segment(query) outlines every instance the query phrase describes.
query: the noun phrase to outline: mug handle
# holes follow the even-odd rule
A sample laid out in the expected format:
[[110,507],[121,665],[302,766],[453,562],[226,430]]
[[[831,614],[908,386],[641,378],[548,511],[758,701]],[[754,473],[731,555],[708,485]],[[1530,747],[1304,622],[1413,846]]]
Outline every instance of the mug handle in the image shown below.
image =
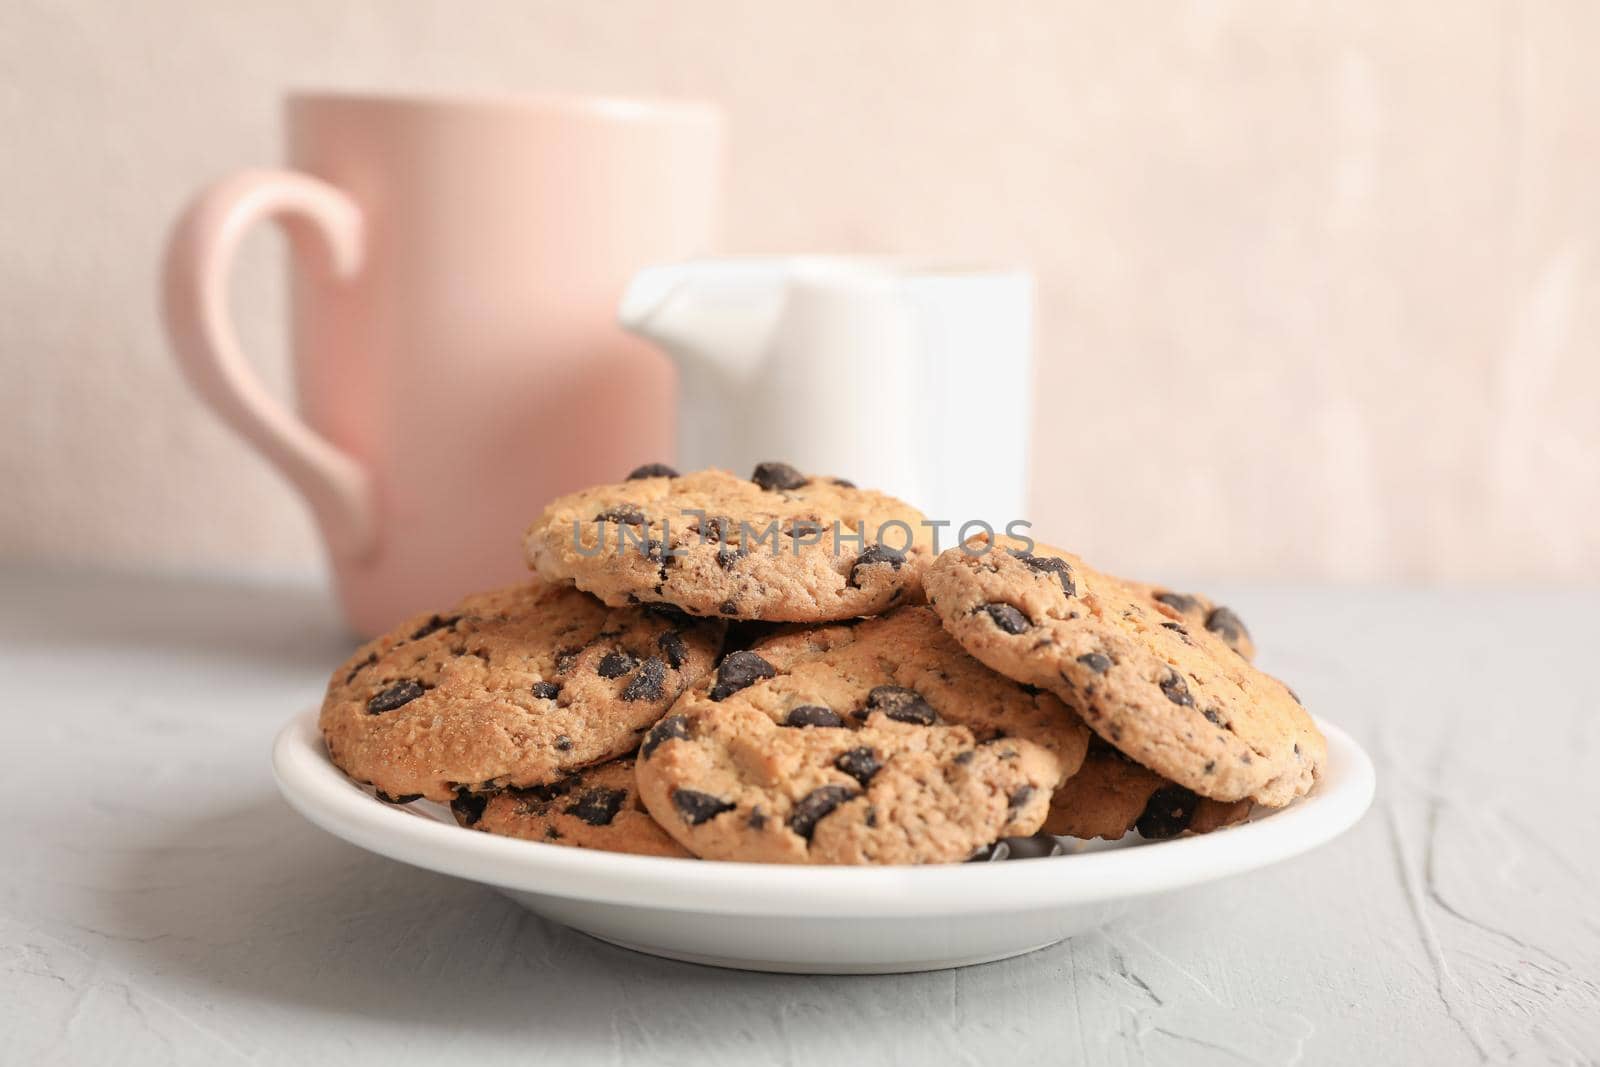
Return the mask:
[[297,254],[306,254],[314,236],[335,279],[347,279],[359,272],[363,257],[363,222],[359,206],[339,189],[314,178],[289,171],[253,170],[234,174],[207,188],[191,203],[174,228],[166,252],[163,287],[164,319],[177,360],[197,394],[226,422],[261,451],[307,499],[335,556],[358,559],[371,554],[376,544],[377,527],[371,476],[357,461],[316,433],[266,390],[249,365],[234,330],[228,306],[228,284],[236,252],[247,231],[263,219],[280,222]]

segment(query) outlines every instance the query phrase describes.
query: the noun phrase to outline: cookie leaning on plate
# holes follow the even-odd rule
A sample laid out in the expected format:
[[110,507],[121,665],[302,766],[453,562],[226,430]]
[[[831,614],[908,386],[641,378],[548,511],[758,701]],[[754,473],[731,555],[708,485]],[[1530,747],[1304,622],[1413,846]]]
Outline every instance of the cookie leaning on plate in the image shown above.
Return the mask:
[[[1253,804],[1248,800],[1225,802],[1202,797],[1138,764],[1097,736],[1092,742],[1081,769],[1054,794],[1044,828],[1046,833],[1083,839],[1100,838],[1117,841],[1133,830],[1149,840],[1160,840],[1186,833],[1205,833],[1244,821],[1249,815]],[[1244,658],[1253,659],[1254,645],[1242,621],[1226,607],[1218,606],[1202,595],[1178,593],[1147,583],[1128,582],[1139,594],[1177,611],[1184,625],[1208,628]]]
[[553,783],[578,768],[628,753],[683,689],[712,668],[720,644],[723,624],[634,608],[610,608],[573,589],[535,581],[465,598],[445,615],[419,616],[364,646],[332,676],[319,724],[334,762],[351,777],[373,785],[391,799],[451,800],[458,792]]
[[979,539],[944,553],[929,567],[923,582],[931,601],[947,628],[967,651],[1003,675],[1057,692],[1103,738],[1141,764],[1200,795],[1227,802],[1248,798],[1279,807],[1310,789],[1327,750],[1323,737],[1293,694],[1281,682],[1260,671],[1214,633],[1185,624],[1179,612],[1137,585],[1091,569],[1075,556],[1057,549],[1000,538],[993,544]]
[[622,758],[587,768],[549,785],[507,789],[488,796],[465,794],[451,804],[458,824],[494,834],[566,846],[641,855],[693,858],[652,819],[638,801],[633,758]]
[[805,475],[784,464],[766,463],[747,480],[716,469],[678,476],[659,466],[641,468],[625,482],[585,489],[554,501],[526,533],[523,545],[530,565],[549,581],[570,581],[609,604],[664,603],[696,615],[781,622],[817,622],[871,614],[920,598],[919,571],[929,556],[922,513],[894,498],[838,479]]

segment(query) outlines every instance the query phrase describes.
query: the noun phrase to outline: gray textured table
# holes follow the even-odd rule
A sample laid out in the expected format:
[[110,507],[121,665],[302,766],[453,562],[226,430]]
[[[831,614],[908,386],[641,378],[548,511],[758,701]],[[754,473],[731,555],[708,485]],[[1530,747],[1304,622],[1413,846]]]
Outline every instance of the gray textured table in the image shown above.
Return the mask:
[[780,977],[722,971],[640,957],[537,920],[488,890],[368,855],[305,824],[278,799],[268,773],[268,742],[285,717],[318,699],[325,675],[350,645],[318,590],[9,572],[0,572],[0,665],[4,679],[4,818],[0,847],[0,1062],[299,1063],[354,1054],[391,1063],[479,1063],[528,1058],[551,1063],[969,1062],[1224,1063],[1590,1063],[1600,1059],[1600,668],[1595,667],[1600,596],[1593,592],[1223,590],[1258,633],[1264,664],[1289,679],[1310,706],[1349,728],[1374,756],[1381,776],[1375,810],[1349,835],[1308,857],[1163,901],[1104,932],[1004,963],[924,975],[854,978]]

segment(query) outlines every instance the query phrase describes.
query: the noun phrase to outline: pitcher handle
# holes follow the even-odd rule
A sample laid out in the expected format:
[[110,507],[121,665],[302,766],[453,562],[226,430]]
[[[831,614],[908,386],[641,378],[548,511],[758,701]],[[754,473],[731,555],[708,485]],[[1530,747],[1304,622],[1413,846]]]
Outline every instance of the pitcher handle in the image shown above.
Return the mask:
[[[369,473],[356,460],[315,432],[265,389],[242,351],[228,309],[228,285],[234,259],[242,239],[256,223],[270,219],[282,225],[305,269],[330,271],[334,279],[350,279],[362,265],[363,223],[359,207],[341,190],[314,178],[290,171],[250,170],[227,177],[200,193],[176,224],[167,247],[164,269],[164,319],[177,360],[195,391],[227,423],[260,451],[304,495],[318,520],[331,551],[340,557],[361,558],[374,551],[377,532],[373,487]],[[311,258],[310,245],[317,244],[323,258]]]

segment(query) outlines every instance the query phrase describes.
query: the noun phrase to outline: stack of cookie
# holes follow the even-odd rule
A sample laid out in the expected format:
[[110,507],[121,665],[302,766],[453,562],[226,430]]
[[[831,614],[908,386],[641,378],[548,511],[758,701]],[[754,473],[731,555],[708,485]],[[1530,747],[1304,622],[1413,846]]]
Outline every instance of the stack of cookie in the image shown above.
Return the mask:
[[884,494],[769,462],[745,480],[715,469],[681,476],[660,464],[555,501],[525,534],[532,581],[466,599],[447,612],[417,618],[361,648],[332,678],[320,721],[333,761],[387,802],[448,801],[462,826],[545,842],[659,856],[786,863],[901,864],[964,861],[1004,838],[1046,833],[1082,838],[1164,837],[1209,831],[1246,818],[1253,803],[1281,807],[1313,786],[1326,744],[1290,689],[1252,666],[1250,637],[1236,615],[1203,599],[1103,574],[1071,554],[1024,540],[988,534],[936,553],[938,528],[912,507]]

